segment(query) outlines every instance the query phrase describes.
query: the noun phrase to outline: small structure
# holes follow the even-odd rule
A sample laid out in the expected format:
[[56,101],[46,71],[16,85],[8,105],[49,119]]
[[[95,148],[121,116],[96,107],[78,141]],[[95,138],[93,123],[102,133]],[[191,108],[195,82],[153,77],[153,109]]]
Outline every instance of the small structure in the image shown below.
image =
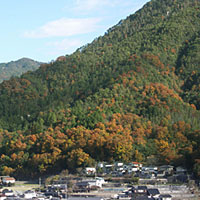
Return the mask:
[[157,178],[162,178],[166,176],[166,172],[163,170],[159,171],[157,173]]
[[147,194],[147,186],[138,186],[137,188],[133,188],[132,190],[133,194]]
[[154,166],[148,166],[146,167],[142,167],[142,171],[156,172],[158,171],[158,167]]
[[90,186],[88,182],[89,181],[80,181],[82,182],[77,182],[74,188],[73,187],[73,192],[90,192]]
[[127,164],[129,165],[125,165],[123,166],[123,170],[125,173],[129,173],[130,174],[134,172],[137,172],[141,169],[137,166],[132,165],[134,164]]
[[168,165],[163,165],[159,167],[159,171],[164,171],[165,175],[171,175],[172,174],[174,170],[174,166]]
[[95,179],[96,183],[96,187],[97,186],[101,188],[102,186],[102,185],[106,183],[104,179],[105,178],[100,177],[96,177]]
[[142,166],[142,163],[136,162],[132,162],[132,165],[133,167],[142,168],[143,164]]
[[90,188],[95,187],[101,188],[104,183],[105,183],[104,179],[100,177],[96,177],[95,179],[87,180],[86,180],[88,183]]
[[105,171],[107,174],[112,172],[114,166],[111,164],[106,164],[105,167]]
[[15,178],[11,177],[2,177],[2,183],[5,185],[7,185],[12,184],[10,185],[15,184]]
[[31,199],[36,197],[37,196],[35,192],[36,191],[28,190],[26,192],[25,190],[23,197],[26,199]]
[[88,175],[94,175],[96,172],[96,168],[94,167],[86,167],[85,169],[85,173]]
[[115,167],[119,168],[117,167],[123,167],[124,163],[123,165],[123,162],[116,162],[115,165]]
[[7,197],[14,196],[14,192],[13,191],[8,189],[4,189],[2,192],[2,194],[6,196]]
[[114,169],[118,174],[122,174],[125,173],[126,167],[128,167],[121,162],[116,162],[114,168]]
[[104,163],[100,162],[97,164],[98,169],[99,168],[103,168],[104,167]]
[[0,194],[0,200],[5,200],[7,198],[5,194]]
[[95,188],[96,189],[101,188],[104,183],[105,185],[105,183],[104,179],[100,177],[96,177],[95,179],[86,180],[77,182],[73,190],[75,192],[89,192],[90,190]]

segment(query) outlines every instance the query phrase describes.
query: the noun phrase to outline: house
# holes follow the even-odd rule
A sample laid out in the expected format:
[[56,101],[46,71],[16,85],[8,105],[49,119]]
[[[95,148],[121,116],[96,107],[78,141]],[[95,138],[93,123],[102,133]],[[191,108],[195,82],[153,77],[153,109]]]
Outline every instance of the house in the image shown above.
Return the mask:
[[147,186],[139,186],[136,188],[132,188],[133,195],[134,194],[147,194]]
[[115,163],[115,167],[119,168],[117,167],[123,167],[124,164],[121,162],[117,162]]
[[142,171],[146,171],[150,172],[157,173],[158,167],[150,166],[146,167],[142,167]]
[[99,168],[103,168],[104,167],[104,163],[100,162],[97,164],[98,169]]
[[2,177],[2,183],[5,185],[11,184],[15,184],[15,178],[11,177]]
[[172,196],[168,194],[163,194],[159,196],[159,200],[172,200]]
[[0,194],[0,200],[5,200],[7,198],[5,194]]
[[94,175],[96,172],[96,168],[94,167],[86,167],[85,169],[85,173],[88,175]]
[[136,162],[132,162],[132,165],[133,167],[142,168],[142,163]]
[[159,171],[164,171],[165,175],[171,175],[172,174],[174,170],[174,166],[168,165],[161,165],[163,166],[159,166]]
[[68,182],[68,180],[62,179],[58,179],[60,180],[53,181],[51,188],[62,188],[66,186]]
[[96,187],[101,188],[104,183],[105,185],[105,182],[103,178],[99,177],[95,177],[95,179],[88,180],[84,180],[88,182],[89,186],[89,188]]
[[142,170],[140,176],[142,178],[147,178],[152,179],[156,177],[157,175],[157,167],[142,167]]
[[113,168],[113,165],[111,164],[107,164],[106,163],[105,168],[109,168],[109,169]]
[[115,167],[111,164],[106,164],[105,167],[105,171],[107,174],[112,172],[113,171],[113,167]]
[[14,196],[14,192],[13,191],[8,189],[4,189],[2,192],[2,194],[6,196],[7,197]]
[[128,169],[128,173],[138,172],[139,171],[138,167],[129,167]]
[[160,170],[162,171],[158,171],[157,174],[157,178],[162,178],[166,176],[166,174],[165,170]]
[[105,185],[105,183],[104,179],[100,177],[97,177],[94,179],[81,181],[77,182],[73,190],[75,192],[88,192],[93,188],[101,188],[104,183]]
[[165,178],[156,178],[156,183],[159,184],[167,184],[168,182],[169,181]]
[[51,190],[47,191],[43,194],[47,197],[59,197],[59,191]]
[[124,169],[120,171],[123,171],[125,173],[129,173],[130,174],[134,172],[136,172],[140,170],[139,167],[135,166],[132,164],[127,164],[129,165],[124,165],[123,168]]
[[36,197],[37,196],[35,192],[36,191],[28,190],[24,192],[23,197],[26,199],[31,199]]
[[88,182],[89,181],[79,181],[81,182],[77,182],[73,189],[73,192],[89,192],[90,190],[90,186]]
[[118,172],[120,172],[124,173],[125,171],[124,167],[120,167],[116,168],[117,173]]
[[104,178],[99,177],[95,177],[96,185],[96,186],[101,187],[102,187],[102,185],[106,183],[104,179]]
[[150,189],[148,189],[147,192],[148,197],[151,197],[157,199],[159,198],[160,194],[159,190],[155,188],[156,189],[152,188]]

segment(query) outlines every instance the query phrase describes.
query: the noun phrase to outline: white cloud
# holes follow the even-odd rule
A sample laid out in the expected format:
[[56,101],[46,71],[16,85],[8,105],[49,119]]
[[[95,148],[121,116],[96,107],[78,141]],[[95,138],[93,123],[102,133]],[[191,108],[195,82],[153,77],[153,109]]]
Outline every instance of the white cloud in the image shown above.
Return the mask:
[[73,4],[73,8],[72,10],[76,12],[74,13],[80,14],[91,15],[91,13],[95,14],[97,13],[101,15],[101,14],[106,13],[112,15],[113,12],[127,13],[128,11],[131,12],[127,14],[129,14],[133,13],[138,9],[145,3],[143,2],[149,1],[147,0],[139,0],[141,1],[135,0],[93,0],[75,0]]
[[57,51],[66,51],[66,52],[74,50],[83,45],[83,41],[82,43],[79,39],[64,39],[64,40],[52,42],[47,43],[47,47],[48,46],[52,48]]
[[52,56],[56,59],[58,56],[63,55],[69,54],[73,53],[76,49],[84,45],[84,42],[82,40],[76,39],[62,39],[64,40],[53,41],[55,42],[50,42],[46,43],[46,50],[44,51],[46,56]]
[[49,37],[68,36],[77,35],[89,33],[95,31],[98,26],[99,25],[97,25],[100,20],[99,18],[62,18],[57,20],[49,22],[41,27],[35,30],[25,32],[24,36],[30,38],[44,38]]
[[75,9],[84,11],[86,10],[90,10],[94,9],[107,5],[107,6],[110,5],[110,1],[106,0],[76,0],[75,5]]
[[107,0],[76,0],[75,3],[75,5],[74,10],[78,11],[85,12],[92,10],[101,9],[103,6],[105,9],[105,5],[107,7],[112,7],[116,5],[117,5],[119,0],[111,0],[113,1]]

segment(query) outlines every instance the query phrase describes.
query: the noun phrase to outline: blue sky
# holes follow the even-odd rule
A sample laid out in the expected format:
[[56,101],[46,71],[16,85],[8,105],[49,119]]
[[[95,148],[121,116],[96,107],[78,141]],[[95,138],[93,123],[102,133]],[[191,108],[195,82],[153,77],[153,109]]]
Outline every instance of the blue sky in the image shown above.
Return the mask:
[[0,51],[0,63],[19,59],[23,57],[27,57],[39,61],[48,62],[55,59],[59,56],[73,53],[78,48],[86,44],[91,42],[100,35],[104,35],[107,29],[117,24],[120,20],[125,18],[139,9],[150,0],[56,0],[0,0],[0,23],[1,27],[0,36],[0,42],[1,46]]

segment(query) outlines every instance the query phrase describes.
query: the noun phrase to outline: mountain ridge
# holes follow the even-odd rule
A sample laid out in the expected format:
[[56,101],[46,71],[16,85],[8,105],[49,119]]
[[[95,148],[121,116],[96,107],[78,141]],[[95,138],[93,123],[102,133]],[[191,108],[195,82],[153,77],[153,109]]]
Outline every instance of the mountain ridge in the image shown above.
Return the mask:
[[13,76],[19,76],[26,72],[30,70],[33,71],[37,69],[43,63],[32,60],[34,59],[27,58],[23,57],[25,58],[21,58],[15,61],[11,61],[7,63],[0,63],[0,84],[3,80],[7,80]]

